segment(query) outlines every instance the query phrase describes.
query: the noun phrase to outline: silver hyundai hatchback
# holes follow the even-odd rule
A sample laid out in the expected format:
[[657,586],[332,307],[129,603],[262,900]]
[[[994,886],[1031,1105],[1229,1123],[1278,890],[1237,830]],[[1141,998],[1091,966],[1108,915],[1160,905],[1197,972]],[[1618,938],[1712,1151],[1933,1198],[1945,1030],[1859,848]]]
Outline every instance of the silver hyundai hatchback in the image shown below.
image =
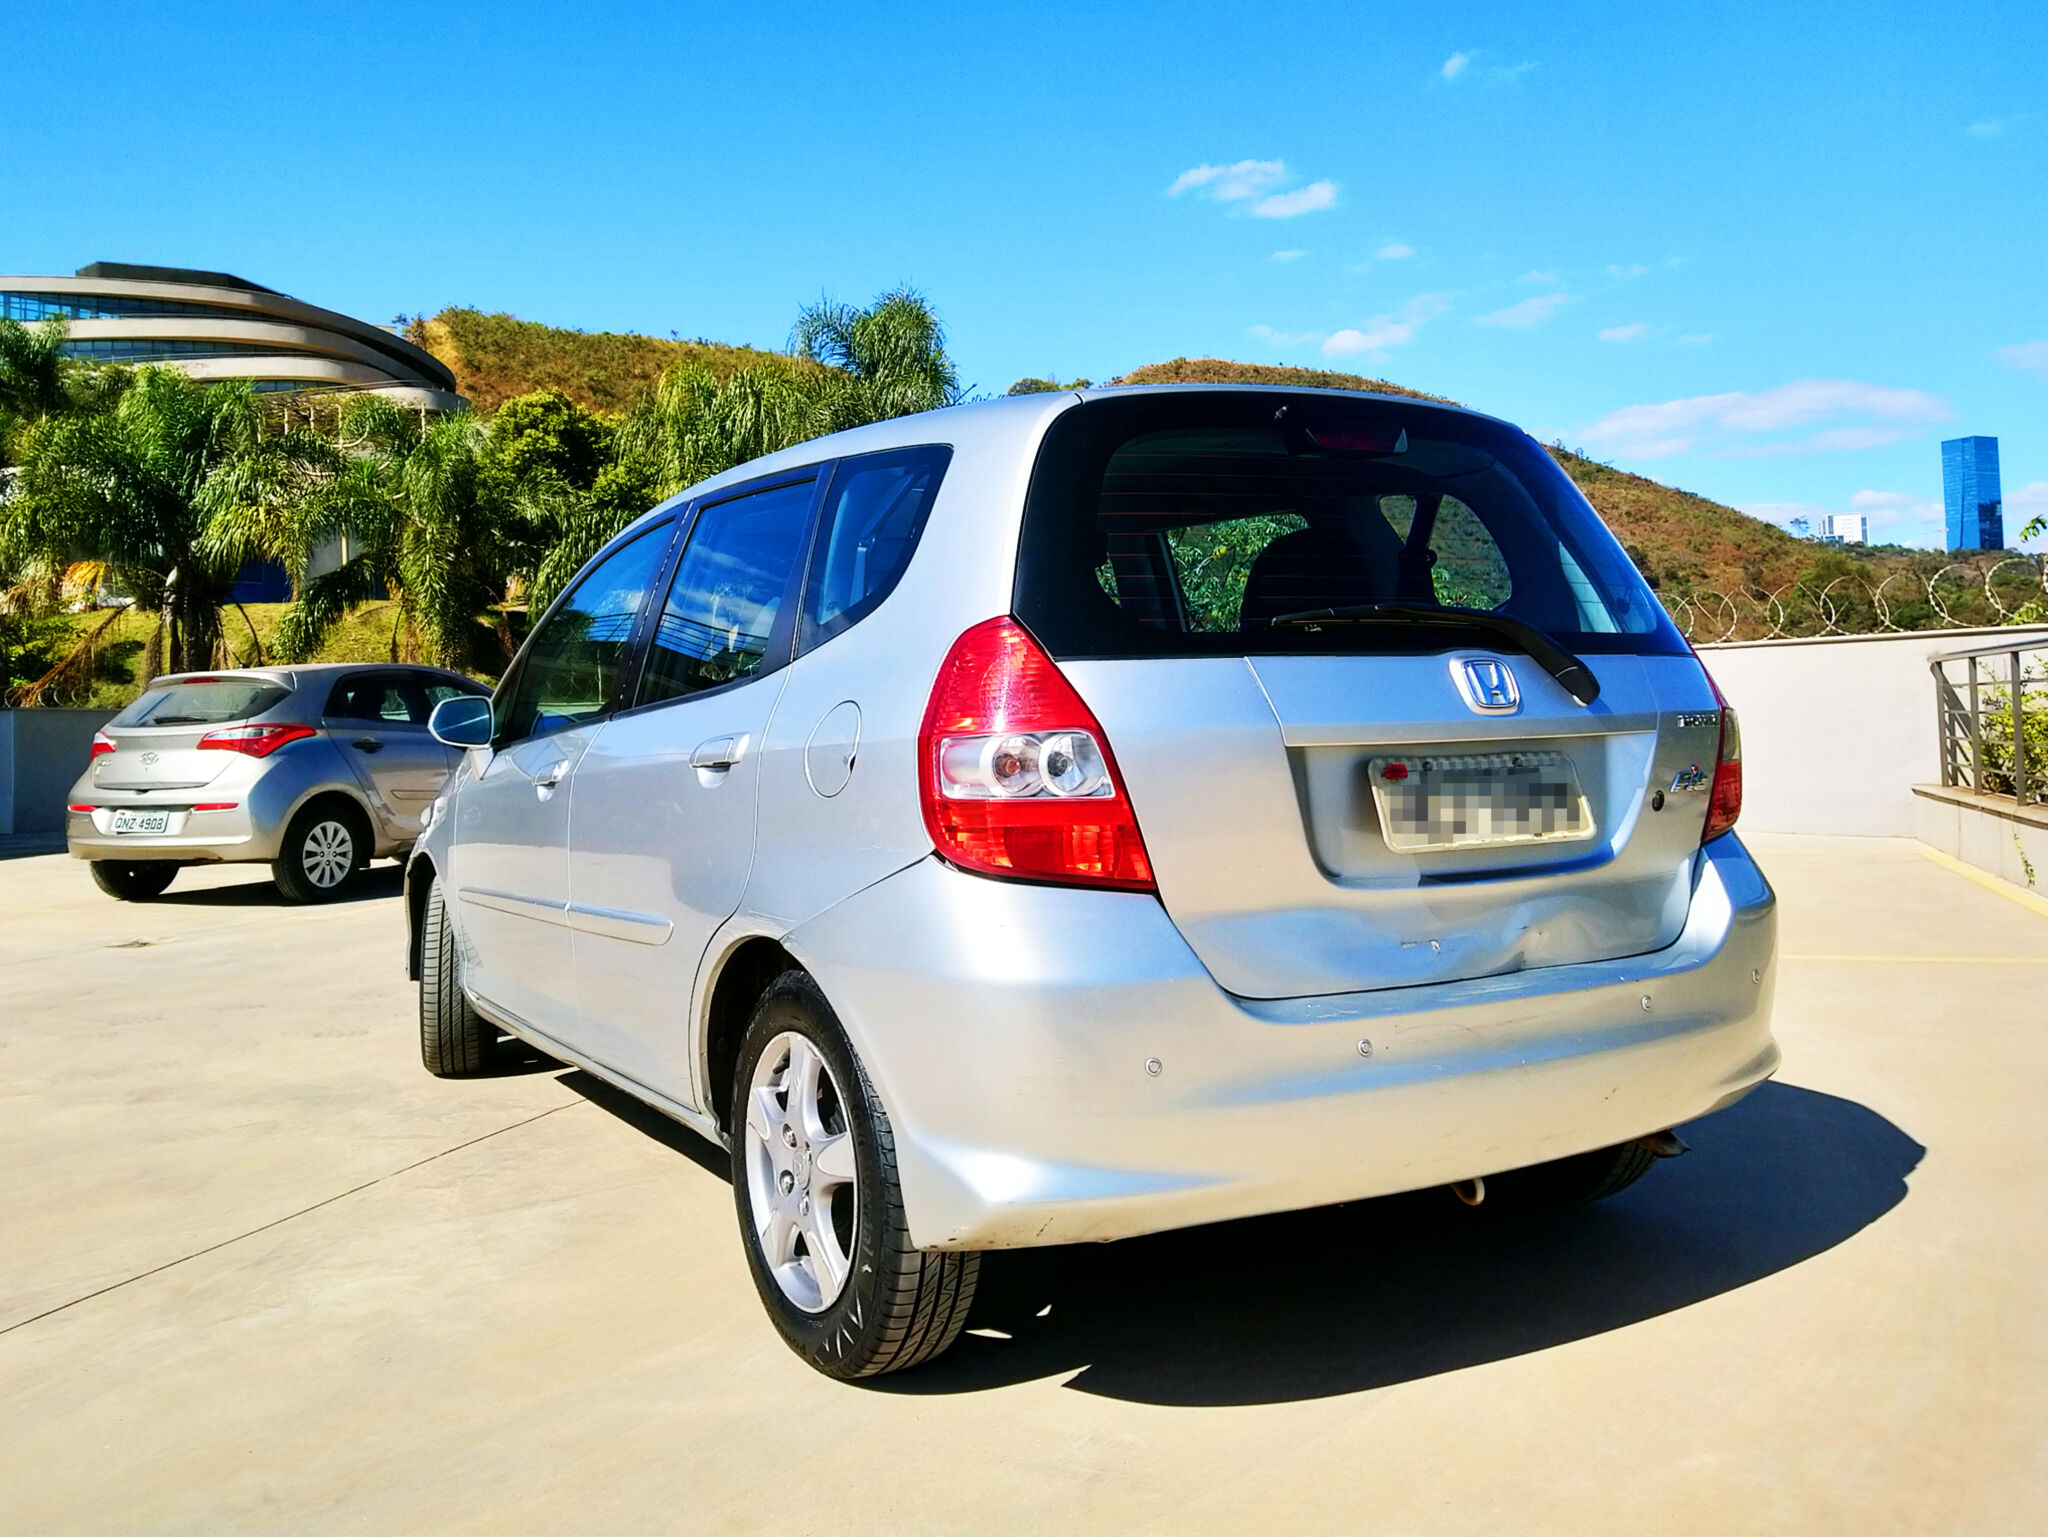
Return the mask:
[[269,862],[279,892],[290,902],[317,902],[341,896],[372,857],[401,856],[418,836],[424,812],[462,756],[430,736],[427,715],[442,699],[485,696],[482,683],[442,669],[407,665],[313,664],[165,676],[155,680],[95,736],[87,769],[69,793],[66,835],[71,856],[88,861],[101,889],[121,900],[147,900],[163,894],[183,865],[225,862]]
[[448,1077],[487,1071],[500,1029],[630,1092],[731,1150],[738,1222],[760,1296],[785,1340],[822,1372],[854,1378],[928,1361],[960,1334],[986,1249],[1096,1240],[1445,1185],[1471,1205],[1554,1206],[1610,1195],[1683,1146],[1670,1128],[1730,1104],[1773,1073],[1774,894],[1732,828],[1742,791],[1736,718],[1598,517],[1537,443],[1499,420],[1409,399],[1270,388],[1175,387],[1054,393],[915,416],[814,441],[705,482],[643,517],[600,553],[537,626],[493,699],[440,705],[436,733],[467,750],[407,868],[408,913],[426,1067]]

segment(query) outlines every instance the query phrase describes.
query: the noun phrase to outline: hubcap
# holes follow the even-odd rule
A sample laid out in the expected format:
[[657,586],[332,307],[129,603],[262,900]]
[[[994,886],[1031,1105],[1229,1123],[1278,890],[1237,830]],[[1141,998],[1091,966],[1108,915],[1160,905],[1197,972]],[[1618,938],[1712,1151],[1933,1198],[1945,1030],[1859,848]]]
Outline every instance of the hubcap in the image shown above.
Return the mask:
[[302,865],[308,878],[321,889],[332,889],[345,879],[353,866],[353,838],[348,828],[337,821],[318,822],[308,833],[303,846]]
[[850,1270],[858,1220],[855,1153],[840,1087],[815,1045],[801,1035],[786,1032],[773,1040],[758,1060],[748,1091],[743,1140],[749,1202],[755,1235],[764,1259],[783,1294],[801,1310],[823,1312],[842,1293]]

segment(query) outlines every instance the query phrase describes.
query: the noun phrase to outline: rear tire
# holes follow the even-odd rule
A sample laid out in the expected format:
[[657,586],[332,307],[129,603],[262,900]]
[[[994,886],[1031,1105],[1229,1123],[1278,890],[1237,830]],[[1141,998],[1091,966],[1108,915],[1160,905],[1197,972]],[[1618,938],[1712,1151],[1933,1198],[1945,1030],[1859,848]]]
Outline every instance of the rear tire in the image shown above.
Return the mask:
[[135,902],[152,900],[165,892],[173,882],[180,866],[174,861],[131,861],[93,860],[90,867],[93,879],[102,891],[117,900]]
[[332,901],[349,890],[368,862],[371,851],[371,833],[365,817],[353,807],[328,800],[303,809],[288,826],[273,865],[273,877],[280,894],[292,905]]
[[1559,1210],[1607,1199],[1635,1183],[1658,1161],[1657,1155],[1641,1142],[1631,1142],[1488,1177],[1485,1209],[1493,1210],[1497,1201],[1503,1209],[1517,1211]]
[[793,1350],[821,1373],[844,1381],[902,1370],[935,1358],[958,1340],[980,1276],[978,1253],[918,1250],[908,1234],[889,1118],[816,982],[799,970],[774,980],[755,1009],[738,1054],[732,1098],[734,1192],[743,1242],[758,1293],[778,1331]]
[[459,953],[438,878],[430,883],[422,922],[419,1006],[422,1065],[435,1076],[447,1078],[480,1076],[489,1072],[496,1058],[497,1030],[472,1007],[462,989]]

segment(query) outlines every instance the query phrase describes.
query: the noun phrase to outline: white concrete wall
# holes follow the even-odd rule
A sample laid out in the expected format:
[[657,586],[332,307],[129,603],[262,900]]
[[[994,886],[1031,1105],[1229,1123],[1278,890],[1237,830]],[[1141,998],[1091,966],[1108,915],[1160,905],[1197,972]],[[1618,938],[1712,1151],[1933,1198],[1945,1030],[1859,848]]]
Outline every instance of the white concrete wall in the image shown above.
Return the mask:
[[67,792],[89,764],[92,735],[117,712],[107,710],[34,708],[0,710],[0,835],[64,831]]
[[2048,626],[1734,643],[1699,647],[1701,657],[1739,715],[1743,734],[1745,794],[1741,828],[1756,831],[1916,837],[1916,817],[1911,785],[1940,782],[1935,699],[1929,657],[2007,639],[2048,642]]
[[1924,843],[2015,885],[2038,891],[2048,890],[2048,828],[2035,816],[2007,814],[2012,802],[1979,806],[1915,796],[1916,835]]

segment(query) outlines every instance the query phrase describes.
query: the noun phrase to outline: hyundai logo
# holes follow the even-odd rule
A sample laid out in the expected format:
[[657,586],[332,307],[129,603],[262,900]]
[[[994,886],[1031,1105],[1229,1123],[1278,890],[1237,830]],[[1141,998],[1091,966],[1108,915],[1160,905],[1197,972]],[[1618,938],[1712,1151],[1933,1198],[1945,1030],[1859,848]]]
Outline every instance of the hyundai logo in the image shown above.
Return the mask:
[[145,767],[154,766],[159,760],[159,755],[153,751],[146,751],[140,755],[140,764]]
[[1513,674],[1505,663],[1493,658],[1460,657],[1452,659],[1451,668],[1453,677],[1466,703],[1475,713],[1496,715],[1513,714],[1519,709],[1519,693]]

